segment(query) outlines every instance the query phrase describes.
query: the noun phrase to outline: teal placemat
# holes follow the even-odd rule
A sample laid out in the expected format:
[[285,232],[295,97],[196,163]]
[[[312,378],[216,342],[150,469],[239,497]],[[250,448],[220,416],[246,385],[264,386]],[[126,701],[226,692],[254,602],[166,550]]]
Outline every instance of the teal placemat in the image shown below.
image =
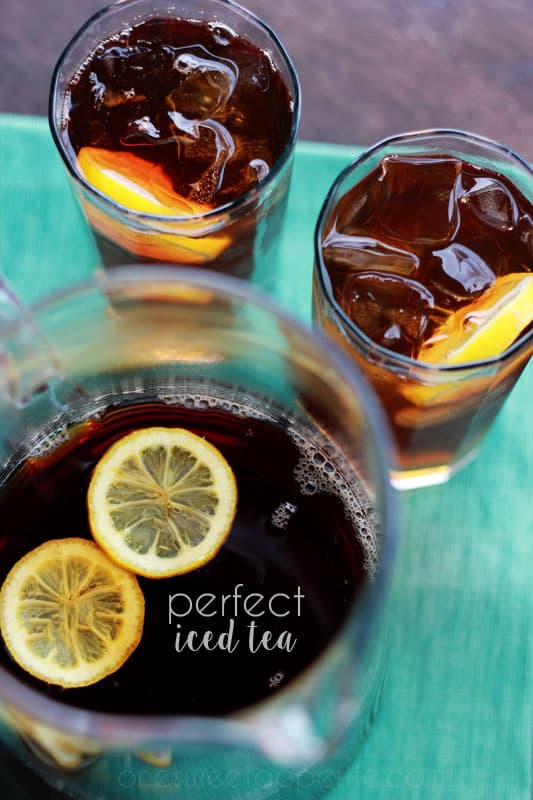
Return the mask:
[[[393,624],[390,674],[378,719],[358,758],[327,797],[334,800],[530,800],[533,717],[533,422],[529,404],[533,389],[533,370],[530,364],[483,445],[478,459],[444,487],[418,491],[402,498],[401,544],[390,602]],[[23,299],[30,302],[46,292],[88,276],[98,261],[97,255],[54,148],[44,119],[6,115],[0,118],[0,249],[2,267]],[[312,233],[320,204],[335,175],[357,154],[355,148],[305,143],[298,146],[287,220],[281,244],[283,279],[277,290],[279,300],[305,319],[309,318],[312,258]],[[5,794],[13,800],[37,797],[33,792],[13,789]],[[10,782],[4,767],[3,785]]]

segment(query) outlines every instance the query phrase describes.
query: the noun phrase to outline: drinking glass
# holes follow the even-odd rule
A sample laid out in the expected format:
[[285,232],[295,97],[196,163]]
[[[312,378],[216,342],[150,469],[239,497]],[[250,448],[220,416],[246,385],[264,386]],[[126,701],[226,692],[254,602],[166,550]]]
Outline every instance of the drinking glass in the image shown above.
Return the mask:
[[[369,378],[385,409],[393,432],[396,447],[391,479],[396,489],[410,489],[442,483],[474,457],[480,443],[533,352],[533,331],[527,330],[501,355],[463,364],[436,366],[397,353],[371,340],[345,312],[335,298],[323,255],[322,244],[332,213],[343,196],[367,176],[385,156],[452,156],[502,174],[529,200],[533,200],[533,170],[521,157],[501,145],[475,135],[458,131],[431,130],[400,135],[383,141],[366,151],[338,176],[324,201],[315,231],[315,259],[313,297],[313,315],[316,324],[346,350]],[[516,270],[521,271],[524,266],[516,264]]]
[[[51,84],[49,119],[54,141],[67,169],[72,186],[93,232],[105,267],[131,263],[168,263],[205,267],[241,278],[251,278],[268,290],[275,284],[276,250],[286,205],[300,115],[300,93],[298,79],[289,56],[275,33],[257,17],[230,0],[185,0],[171,4],[158,0],[120,0],[92,16],[72,39],[58,61]],[[265,178],[232,201],[204,213],[177,216],[143,213],[121,205],[92,186],[81,173],[67,131],[69,83],[98,44],[142,21],[163,18],[201,21],[238,34],[266,53],[287,89],[292,110],[292,126],[285,148]]]
[[[309,493],[325,472],[350,488],[352,530],[365,546],[369,558],[363,584],[339,630],[319,656],[293,680],[266,699],[227,716],[149,716],[96,712],[53,699],[0,666],[1,738],[30,771],[58,791],[61,797],[89,800],[135,797],[142,800],[186,794],[187,798],[242,797],[250,798],[318,796],[353,758],[376,713],[387,666],[387,608],[384,603],[393,560],[396,514],[388,477],[390,442],[387,425],[375,396],[357,368],[335,346],[291,318],[248,285],[234,278],[169,266],[121,268],[64,291],[5,321],[1,327],[0,396],[0,486],[7,482],[14,468],[28,457],[68,440],[71,428],[84,420],[96,419],[109,406],[146,400],[199,409],[215,406],[238,417],[244,409],[318,444],[307,475]],[[303,552],[301,570],[307,568]]]

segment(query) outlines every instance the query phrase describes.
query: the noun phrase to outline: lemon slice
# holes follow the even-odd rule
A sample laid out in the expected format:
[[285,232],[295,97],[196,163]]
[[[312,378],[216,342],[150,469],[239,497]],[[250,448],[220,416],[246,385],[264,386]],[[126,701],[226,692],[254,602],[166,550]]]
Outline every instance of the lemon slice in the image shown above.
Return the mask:
[[144,598],[135,577],[118,567],[92,542],[82,539],[70,538],[49,541],[33,550],[18,561],[8,574],[0,593],[0,626],[5,643],[14,660],[28,673],[46,682],[68,688],[91,685],[117,670],[136,648],[142,635],[144,619]]
[[478,299],[451,315],[438,329],[432,338],[426,341],[420,349],[417,360],[430,364],[452,365],[496,357],[505,351],[533,321],[533,274],[513,273],[497,279],[491,288]]
[[173,758],[171,749],[166,748],[162,748],[156,750],[134,751],[134,756],[138,759],[152,766],[163,768],[169,767],[172,763]]
[[153,427],[136,431],[122,438],[107,451],[94,470],[87,498],[90,524],[94,538],[116,563],[140,575],[155,578],[164,578],[196,569],[214,557],[229,534],[236,510],[237,490],[233,472],[222,454],[207,441],[185,429]]
[[120,204],[135,211],[160,215],[186,216],[201,215],[212,207],[190,201],[175,192],[171,181],[160,166],[152,164],[132,153],[115,151],[92,147],[82,147],[78,154],[78,166],[87,181],[96,189]]
[[25,744],[36,757],[51,766],[65,770],[72,771],[78,770],[93,762],[102,752],[102,747],[96,740],[64,733],[52,726],[33,719],[28,715],[10,706],[5,711],[7,721],[16,731]]

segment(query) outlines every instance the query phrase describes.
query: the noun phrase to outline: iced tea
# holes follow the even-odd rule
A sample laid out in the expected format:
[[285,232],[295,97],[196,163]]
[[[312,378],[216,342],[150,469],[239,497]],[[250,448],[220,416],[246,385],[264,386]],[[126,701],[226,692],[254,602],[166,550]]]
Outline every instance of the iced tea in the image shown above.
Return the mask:
[[[28,326],[26,316],[2,339],[7,354],[17,354],[1,372],[0,506],[5,524],[0,537],[0,626],[7,645],[0,655],[1,740],[64,796],[90,800],[122,794],[121,776],[133,773],[156,782],[136,784],[144,800],[159,798],[168,770],[202,799],[243,786],[242,796],[268,798],[290,792],[304,770],[340,763],[340,744],[353,755],[374,719],[386,673],[388,625],[383,603],[393,558],[394,507],[386,480],[388,433],[359,373],[350,369],[335,349],[235,280],[201,271],[146,267],[105,272],[87,286],[75,287],[35,309],[32,321],[62,369],[50,376],[49,353],[26,349]],[[127,443],[160,431],[168,443],[136,450],[120,478],[109,459]],[[200,551],[229,495],[233,505],[210,561]],[[192,460],[167,445],[185,433],[210,461]],[[98,509],[113,518],[111,550],[101,538]],[[115,546],[123,544],[142,559],[128,573]],[[222,461],[233,471],[237,489],[215,477]],[[94,503],[99,477],[112,478]],[[136,633],[123,649],[121,631]],[[178,569],[160,577],[171,559]],[[258,771],[269,779],[253,786]],[[177,562],[185,551],[188,572]]]
[[[154,3],[146,3],[150,16],[127,23],[113,20],[107,37],[92,45],[79,64],[59,62],[52,92],[52,126],[59,149],[80,186],[82,203],[106,266],[136,262],[171,262],[209,267],[242,277],[249,277],[260,258],[265,257],[279,233],[290,172],[290,160],[297,122],[297,84],[291,65],[280,66],[272,50],[220,19],[216,3],[207,4],[206,14],[192,13],[190,19],[152,10]],[[223,4],[225,14],[232,9]],[[267,29],[260,27],[264,39]]]
[[[254,406],[225,408],[215,394],[198,396],[194,404],[167,404],[157,400],[111,406],[99,417],[74,426],[67,441],[51,449],[27,458],[0,489],[0,512],[8,530],[18,532],[0,537],[0,583],[23,555],[47,541],[75,536],[92,540],[86,505],[87,488],[95,465],[110,446],[131,431],[153,426],[182,427],[207,439],[223,453],[234,472],[239,492],[237,514],[229,537],[219,554],[204,566],[186,574],[160,580],[138,578],[146,602],[145,625],[140,645],[119,670],[89,687],[64,689],[33,678],[13,661],[3,644],[0,648],[0,661],[8,670],[56,700],[96,711],[140,715],[226,715],[279,692],[317,657],[338,630],[376,563],[371,519],[356,497],[357,487],[339,483],[339,475],[327,467],[329,461],[304,432],[262,418]],[[222,640],[228,647],[204,647],[201,642],[207,631],[212,631],[211,643]],[[197,599],[213,595],[209,610],[198,609]],[[253,595],[261,601],[245,605],[245,598]],[[265,632],[269,631],[269,645],[263,646]]]
[[[480,371],[474,381],[467,367],[473,363],[495,358],[527,338],[533,326],[533,204],[526,194],[505,174],[489,164],[432,148],[431,152],[388,152],[330,206],[322,219],[319,244],[328,285],[323,290],[318,275],[315,284],[315,318],[338,337],[339,326],[348,331],[349,349],[372,379],[391,420],[397,442],[399,471],[433,470],[448,465],[469,453],[485,430],[528,359],[527,347],[523,357],[503,365],[496,380],[491,370]],[[327,293],[359,333],[333,320],[324,297]]]

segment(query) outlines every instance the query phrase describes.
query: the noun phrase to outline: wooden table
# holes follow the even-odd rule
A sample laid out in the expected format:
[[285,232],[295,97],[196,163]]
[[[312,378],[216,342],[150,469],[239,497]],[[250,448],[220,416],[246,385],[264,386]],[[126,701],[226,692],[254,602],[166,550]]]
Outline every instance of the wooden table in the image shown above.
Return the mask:
[[[464,128],[497,139],[533,160],[533,6],[531,0],[329,0],[244,0],[246,5],[274,27],[292,55],[301,79],[304,99],[301,138],[324,141],[369,144],[385,136],[409,129],[440,126]],[[75,4],[57,0],[40,0],[34,3],[4,3],[0,33],[0,110],[45,114],[51,70],[61,50],[83,21],[103,5],[102,0],[76,0]]]

